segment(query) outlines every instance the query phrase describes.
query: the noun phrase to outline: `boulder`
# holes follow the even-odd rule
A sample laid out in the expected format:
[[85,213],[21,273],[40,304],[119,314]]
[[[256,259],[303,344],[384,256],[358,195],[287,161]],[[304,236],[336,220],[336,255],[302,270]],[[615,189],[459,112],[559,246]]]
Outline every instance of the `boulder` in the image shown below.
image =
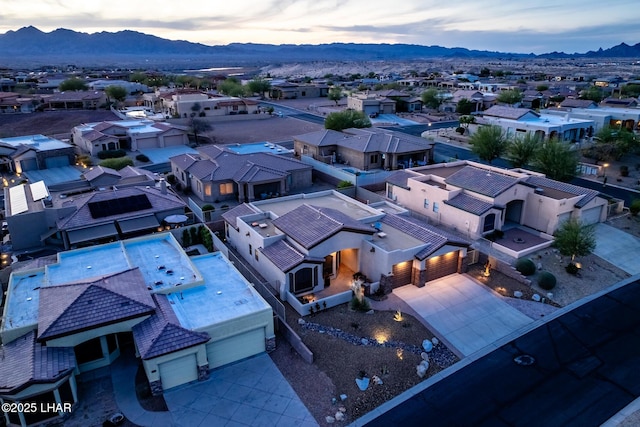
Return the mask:
[[427,353],[426,352],[422,352],[421,355],[421,357],[423,361],[427,361],[427,362],[429,361],[429,357]]
[[433,348],[433,344],[430,339],[426,339],[422,342],[422,346],[423,348],[426,352],[430,352]]
[[298,322],[299,325],[303,325],[307,322],[304,319],[300,318],[299,318],[297,322]]
[[340,397],[341,401],[345,401],[347,399],[347,395],[345,394],[341,394]]
[[514,291],[514,297],[517,298],[522,298],[523,294],[521,291],[516,291],[518,290]]
[[365,339],[367,338],[362,338],[361,340],[361,344],[365,346],[369,345],[369,340]]
[[363,391],[367,390],[368,386],[369,386],[370,380],[368,377],[364,377],[362,378],[356,378],[355,381],[358,387],[361,391]]
[[431,340],[432,343],[434,347],[438,345],[439,343],[439,342],[438,338],[434,337]]
[[537,266],[537,270],[540,271],[543,269],[542,263],[538,263]]
[[532,300],[538,302],[542,301],[541,300],[541,296],[539,294],[535,294],[532,296]]
[[345,414],[342,412],[338,411],[337,413],[336,411],[335,417],[336,421],[344,421],[345,417]]
[[325,417],[326,422],[329,424],[333,424],[335,422],[335,418],[331,416],[326,416],[328,417]]

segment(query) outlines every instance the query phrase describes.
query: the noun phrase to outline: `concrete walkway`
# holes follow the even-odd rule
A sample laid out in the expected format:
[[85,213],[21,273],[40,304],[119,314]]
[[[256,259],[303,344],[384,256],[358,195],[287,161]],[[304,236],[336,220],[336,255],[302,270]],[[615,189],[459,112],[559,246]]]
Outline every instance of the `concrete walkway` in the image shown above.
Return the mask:
[[392,292],[403,300],[431,326],[435,333],[439,334],[463,356],[470,355],[503,337],[533,322],[533,320],[509,305],[493,292],[466,275],[453,274],[429,283],[421,289],[410,284],[396,289]]
[[209,380],[180,386],[165,392],[165,400],[177,426],[195,427],[224,426],[273,426],[318,427],[317,423],[306,407],[266,353],[211,371]]
[[632,275],[640,273],[640,262],[638,262],[638,254],[640,254],[640,239],[619,229],[603,223],[600,223],[595,226],[595,235],[597,244],[595,249],[594,254]]
[[137,359],[131,354],[124,352],[111,366],[111,377],[117,405],[119,409],[125,416],[130,421],[142,427],[162,427],[175,425],[173,418],[170,412],[155,412],[147,411],[141,407],[137,398],[135,388],[135,379],[138,366]]

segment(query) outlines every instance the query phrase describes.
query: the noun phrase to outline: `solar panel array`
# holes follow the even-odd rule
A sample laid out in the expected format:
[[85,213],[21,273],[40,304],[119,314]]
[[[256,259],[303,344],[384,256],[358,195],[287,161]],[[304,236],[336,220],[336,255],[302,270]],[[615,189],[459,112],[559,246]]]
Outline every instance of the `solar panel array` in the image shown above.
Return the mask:
[[141,195],[136,195],[88,203],[88,207],[92,217],[94,218],[100,218],[139,211],[153,208],[146,194]]
[[12,215],[20,214],[29,210],[25,189],[25,186],[21,184],[10,188],[9,191],[11,211]]
[[34,202],[49,197],[49,192],[44,182],[45,181],[39,181],[32,184],[30,184],[30,188],[32,196]]

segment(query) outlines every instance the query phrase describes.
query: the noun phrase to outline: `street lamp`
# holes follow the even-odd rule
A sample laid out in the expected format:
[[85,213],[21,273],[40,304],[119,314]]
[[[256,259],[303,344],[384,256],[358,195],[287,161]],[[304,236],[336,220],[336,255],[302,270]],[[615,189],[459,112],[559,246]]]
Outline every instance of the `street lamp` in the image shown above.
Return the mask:
[[607,181],[606,170],[609,165],[608,163],[604,163],[603,166],[603,185],[607,185],[606,184]]

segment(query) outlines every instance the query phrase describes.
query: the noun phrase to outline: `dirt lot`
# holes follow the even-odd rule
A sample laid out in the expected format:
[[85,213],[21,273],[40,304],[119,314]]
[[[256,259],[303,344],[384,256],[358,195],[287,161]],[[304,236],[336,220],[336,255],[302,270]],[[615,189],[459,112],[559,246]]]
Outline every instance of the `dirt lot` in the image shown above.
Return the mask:
[[9,137],[26,135],[41,134],[49,136],[70,134],[72,128],[83,123],[97,122],[109,120],[118,120],[118,117],[109,111],[103,110],[74,110],[72,111],[52,111],[40,112],[28,114],[0,115],[0,137]]

